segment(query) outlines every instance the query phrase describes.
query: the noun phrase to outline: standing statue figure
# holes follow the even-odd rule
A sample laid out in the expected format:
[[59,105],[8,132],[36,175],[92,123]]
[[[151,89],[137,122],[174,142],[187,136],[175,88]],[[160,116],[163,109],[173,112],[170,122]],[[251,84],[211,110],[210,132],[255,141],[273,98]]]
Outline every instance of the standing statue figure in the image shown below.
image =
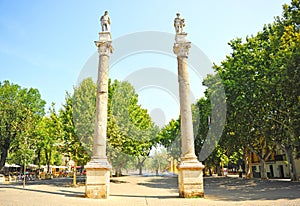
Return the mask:
[[102,30],[103,31],[110,31],[110,18],[108,14],[108,10],[107,12],[106,10],[103,16],[102,15],[100,19]]
[[185,27],[185,23],[184,18],[183,20],[180,16],[180,13],[175,14],[178,16],[174,19],[174,24],[175,30],[178,35],[178,33],[182,33],[184,32],[183,29],[184,25]]

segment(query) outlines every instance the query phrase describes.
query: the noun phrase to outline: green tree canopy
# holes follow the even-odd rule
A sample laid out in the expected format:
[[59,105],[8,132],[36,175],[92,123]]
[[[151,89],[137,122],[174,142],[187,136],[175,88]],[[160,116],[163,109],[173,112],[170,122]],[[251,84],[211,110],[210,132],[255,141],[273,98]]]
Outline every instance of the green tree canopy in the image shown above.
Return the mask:
[[227,119],[227,123],[226,127],[228,131],[225,135],[231,134],[236,139],[235,143],[247,148],[256,153],[261,162],[261,178],[267,178],[265,164],[276,145],[280,145],[286,152],[287,158],[289,162],[292,179],[297,179],[295,176],[296,172],[292,160],[292,154],[295,148],[299,143],[299,84],[300,80],[299,69],[299,50],[300,46],[299,25],[299,1],[292,1],[291,5],[284,5],[283,18],[276,17],[274,23],[264,26],[263,31],[257,33],[255,36],[247,37],[245,43],[240,38],[233,40],[229,43],[233,51],[231,55],[218,66],[215,67],[223,81],[225,87],[228,107]]
[[34,129],[44,114],[44,109],[45,101],[41,99],[41,95],[37,89],[29,88],[31,89],[22,88],[18,85],[11,83],[8,81],[0,82],[0,152],[1,153],[0,160],[0,169],[2,169],[5,163],[9,149],[11,153],[15,152],[15,156],[18,161],[17,163],[21,163],[21,160],[17,154],[23,153],[27,159],[32,159],[33,155],[32,150],[34,146],[34,136],[33,138]]

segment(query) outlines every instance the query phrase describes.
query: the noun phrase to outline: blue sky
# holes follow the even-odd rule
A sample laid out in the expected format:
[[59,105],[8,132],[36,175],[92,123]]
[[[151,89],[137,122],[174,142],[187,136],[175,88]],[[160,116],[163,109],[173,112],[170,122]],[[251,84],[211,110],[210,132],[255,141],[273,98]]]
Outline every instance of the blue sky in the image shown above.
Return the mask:
[[[195,0],[183,1],[175,0],[123,1],[119,0],[109,1],[91,0],[87,1],[71,0],[58,1],[34,0],[21,1],[13,0],[0,0],[0,81],[7,80],[25,87],[31,87],[39,89],[43,99],[47,100],[48,106],[53,100],[59,107],[64,101],[66,91],[72,92],[74,86],[82,69],[88,60],[97,51],[93,41],[98,39],[98,32],[100,31],[99,18],[105,10],[108,10],[111,18],[111,32],[114,40],[130,33],[146,31],[156,31],[174,33],[173,22],[176,13],[180,12],[186,21],[186,30],[190,41],[202,50],[212,62],[219,64],[231,51],[227,43],[232,39],[254,34],[261,30],[264,24],[273,22],[274,16],[281,15],[282,9],[282,4],[291,2],[287,0],[254,0],[250,1],[232,0],[217,0],[205,1]],[[140,55],[138,62],[145,62],[149,57]],[[130,64],[124,60],[123,66],[130,71]],[[141,67],[150,66],[160,66],[158,62],[166,62],[158,59],[155,65],[144,65]],[[121,61],[119,68],[123,67]],[[114,74],[116,78],[119,74]]]

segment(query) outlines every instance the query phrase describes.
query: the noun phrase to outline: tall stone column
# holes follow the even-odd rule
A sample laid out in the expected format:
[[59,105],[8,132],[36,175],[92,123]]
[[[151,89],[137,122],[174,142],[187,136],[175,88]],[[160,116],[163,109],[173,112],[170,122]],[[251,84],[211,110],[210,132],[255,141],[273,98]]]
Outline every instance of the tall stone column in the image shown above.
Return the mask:
[[198,161],[195,154],[194,143],[194,139],[192,117],[190,97],[190,87],[188,71],[188,65],[187,61],[190,47],[191,47],[191,43],[186,40],[187,33],[183,32],[184,23],[184,19],[181,19],[180,14],[178,14],[174,21],[175,31],[176,29],[175,43],[173,49],[174,53],[177,55],[178,67],[179,94],[180,98],[181,131],[181,141],[182,145],[181,152],[181,161],[178,166],[178,174],[179,192],[179,196],[187,198],[190,197],[204,197],[203,178],[203,169],[204,167],[201,162]]
[[111,35],[109,31],[104,31],[99,33],[99,41],[95,41],[96,47],[97,45],[99,55],[98,74],[97,86],[96,103],[96,114],[94,131],[93,154],[90,162],[85,166],[86,172],[86,179],[85,196],[89,198],[106,198],[109,196],[110,180],[110,171],[111,167],[107,160],[106,151],[107,117],[108,93],[108,81],[109,59],[112,52],[112,48],[111,43],[112,42]]

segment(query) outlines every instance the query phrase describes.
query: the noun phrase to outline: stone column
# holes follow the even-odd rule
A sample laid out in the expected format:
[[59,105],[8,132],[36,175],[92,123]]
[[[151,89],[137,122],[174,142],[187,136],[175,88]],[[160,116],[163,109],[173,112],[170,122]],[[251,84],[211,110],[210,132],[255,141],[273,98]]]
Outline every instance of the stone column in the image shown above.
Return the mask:
[[178,67],[179,94],[180,98],[181,131],[181,138],[182,148],[181,161],[178,166],[178,172],[179,194],[180,197],[188,198],[191,197],[204,197],[203,178],[203,170],[204,166],[197,159],[195,154],[194,143],[194,139],[192,117],[190,97],[190,85],[189,80],[187,59],[188,59],[189,48],[191,47],[191,43],[186,40],[187,33],[182,31],[176,33],[175,39],[175,43],[173,49],[174,53],[177,55]]
[[109,31],[99,32],[99,41],[95,41],[96,47],[97,45],[99,55],[98,74],[97,84],[96,105],[96,114],[94,131],[93,154],[90,162],[85,166],[86,172],[86,179],[85,196],[89,198],[106,198],[109,196],[110,176],[110,171],[111,167],[107,160],[106,151],[106,143],[107,121],[108,88],[108,81],[109,59],[112,52],[111,39],[111,35]]

